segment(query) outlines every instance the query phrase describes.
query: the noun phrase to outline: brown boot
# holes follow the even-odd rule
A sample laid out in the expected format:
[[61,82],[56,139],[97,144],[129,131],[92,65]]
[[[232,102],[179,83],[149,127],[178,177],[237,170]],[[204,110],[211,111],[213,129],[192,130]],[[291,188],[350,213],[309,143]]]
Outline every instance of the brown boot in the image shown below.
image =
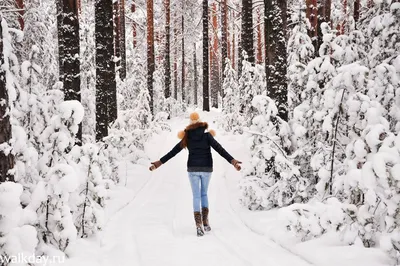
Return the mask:
[[194,216],[196,225],[197,232],[197,236],[203,236],[204,234],[204,232],[202,228],[202,222],[201,213],[199,212],[194,212]]
[[207,207],[203,207],[205,208],[202,208],[202,218],[205,232],[206,231],[210,231],[211,229],[210,225],[209,224],[208,218],[209,210]]

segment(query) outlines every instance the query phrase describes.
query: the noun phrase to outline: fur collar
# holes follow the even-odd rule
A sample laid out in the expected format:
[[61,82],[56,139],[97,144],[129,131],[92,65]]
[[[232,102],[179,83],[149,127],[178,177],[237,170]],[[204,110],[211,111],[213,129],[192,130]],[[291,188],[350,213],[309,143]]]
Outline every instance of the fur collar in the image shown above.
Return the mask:
[[185,131],[187,131],[195,129],[205,127],[203,128],[208,129],[208,123],[204,122],[199,122],[192,124],[188,125],[185,129]]
[[191,124],[186,127],[184,131],[179,131],[178,133],[178,137],[179,139],[183,139],[185,135],[185,132],[199,128],[204,128],[213,136],[217,135],[215,134],[217,133],[213,130],[212,129],[208,130],[208,123],[204,122],[196,122],[198,123]]

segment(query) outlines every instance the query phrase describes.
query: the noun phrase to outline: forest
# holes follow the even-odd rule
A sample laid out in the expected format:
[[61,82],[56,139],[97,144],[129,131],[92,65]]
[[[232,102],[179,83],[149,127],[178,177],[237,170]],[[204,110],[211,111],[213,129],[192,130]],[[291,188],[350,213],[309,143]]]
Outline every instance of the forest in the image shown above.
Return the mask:
[[[245,213],[279,213],[287,234],[301,243],[336,234],[343,245],[382,252],[385,263],[372,265],[400,265],[400,0],[72,0],[0,0],[0,257],[5,258],[25,254],[74,257],[72,252],[81,239],[98,241],[111,218],[111,207],[124,187],[134,184],[142,172],[134,170],[125,176],[128,167],[144,167],[165,148],[154,145],[159,136],[173,136],[191,111],[198,110],[221,132],[221,138],[232,138],[231,147],[240,147],[236,154],[244,161],[243,170],[238,174],[234,198]],[[16,265],[0,259],[0,266]],[[254,263],[225,265],[269,265]],[[21,263],[17,265],[42,265]]]

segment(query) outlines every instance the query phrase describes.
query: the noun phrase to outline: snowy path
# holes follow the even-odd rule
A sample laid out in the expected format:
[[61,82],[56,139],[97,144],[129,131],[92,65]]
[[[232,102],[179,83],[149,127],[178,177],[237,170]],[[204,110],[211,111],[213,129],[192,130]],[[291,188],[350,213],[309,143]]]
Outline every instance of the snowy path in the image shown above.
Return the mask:
[[[247,227],[235,213],[230,203],[225,176],[230,165],[214,153],[215,169],[211,182],[209,194],[210,206],[210,220],[213,231],[202,238],[195,236],[190,186],[185,169],[187,151],[182,151],[180,154],[149,176],[131,202],[115,214],[107,224],[102,235],[100,253],[97,261],[102,265],[169,265],[173,266],[180,265],[230,265],[301,266],[310,264],[293,254],[280,247],[266,238],[256,234]],[[150,158],[157,159],[177,143],[176,132],[185,127],[186,121],[175,120],[171,122],[172,132],[156,137],[147,148]]]

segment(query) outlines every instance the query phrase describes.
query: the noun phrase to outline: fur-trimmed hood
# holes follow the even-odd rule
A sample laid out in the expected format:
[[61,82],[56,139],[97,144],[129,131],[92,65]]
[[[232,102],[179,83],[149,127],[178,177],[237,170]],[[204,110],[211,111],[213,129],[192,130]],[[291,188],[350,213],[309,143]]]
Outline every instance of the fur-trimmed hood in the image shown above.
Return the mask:
[[178,137],[179,139],[183,139],[185,135],[186,134],[190,131],[195,130],[200,128],[204,128],[204,131],[200,133],[204,133],[205,130],[208,130],[209,133],[213,136],[217,135],[216,134],[215,131],[210,129],[209,131],[208,128],[208,123],[206,122],[197,122],[192,124],[191,124],[186,127],[185,130],[181,131],[178,132]]

